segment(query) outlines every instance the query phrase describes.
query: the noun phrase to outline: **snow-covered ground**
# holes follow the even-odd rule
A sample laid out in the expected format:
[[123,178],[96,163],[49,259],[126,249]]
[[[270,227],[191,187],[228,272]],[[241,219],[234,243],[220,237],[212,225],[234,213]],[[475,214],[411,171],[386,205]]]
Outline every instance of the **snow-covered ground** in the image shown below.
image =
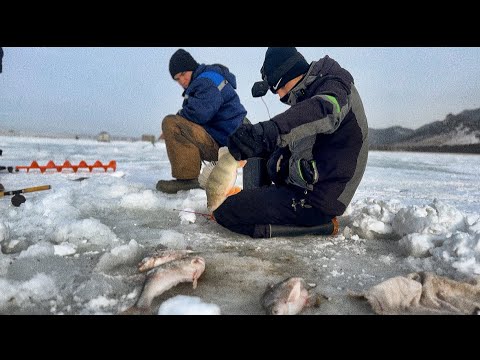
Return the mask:
[[[51,185],[51,190],[25,194],[26,202],[19,207],[13,207],[8,196],[0,199],[0,314],[116,314],[132,305],[142,289],[145,276],[137,272],[136,263],[159,247],[174,249],[192,248],[205,258],[206,269],[194,290],[190,284],[181,284],[159,296],[154,303],[155,313],[263,314],[259,299],[269,283],[280,281],[290,276],[300,276],[317,285],[316,290],[327,298],[317,307],[306,309],[302,314],[373,314],[367,303],[348,296],[348,291],[362,291],[388,278],[424,269],[458,280],[465,280],[480,275],[480,156],[454,154],[370,152],[367,170],[351,204],[340,220],[340,235],[333,237],[310,236],[258,240],[232,233],[204,217],[177,211],[186,210],[206,213],[206,193],[199,189],[172,195],[161,194],[155,190],[156,180],[172,178],[164,143],[130,142],[101,143],[89,140],[0,137],[0,166],[29,165],[34,159],[44,166],[50,159],[60,165],[67,159],[72,163],[117,160],[117,171],[48,172],[42,175],[39,171],[13,173],[0,172],[0,181],[7,191],[41,185]],[[241,169],[236,184],[242,185]]]

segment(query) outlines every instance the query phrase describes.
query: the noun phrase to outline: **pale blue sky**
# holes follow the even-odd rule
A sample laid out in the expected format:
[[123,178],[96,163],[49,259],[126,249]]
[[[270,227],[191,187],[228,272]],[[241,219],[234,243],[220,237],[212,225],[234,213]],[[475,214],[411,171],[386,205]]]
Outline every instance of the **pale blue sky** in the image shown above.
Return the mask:
[[[3,71],[0,75],[0,124],[3,129],[79,134],[96,134],[104,129],[114,135],[135,136],[148,133],[159,135],[161,121],[165,115],[177,112],[182,103],[182,89],[171,77],[168,71],[169,58],[177,48],[134,48],[96,47],[38,48],[4,47]],[[424,47],[406,48],[359,48],[331,48],[297,47],[309,63],[329,54],[352,74],[363,101],[370,127],[381,128],[398,125],[414,129],[436,120],[443,120],[448,113],[458,113],[466,109],[480,108],[480,48],[428,48]],[[253,123],[268,120],[268,113],[260,98],[254,99],[251,95],[251,85],[260,79],[260,70],[267,47],[185,47],[199,63],[223,63],[237,76],[239,95]],[[288,107],[279,102],[278,97],[269,92],[264,98],[272,117]]]

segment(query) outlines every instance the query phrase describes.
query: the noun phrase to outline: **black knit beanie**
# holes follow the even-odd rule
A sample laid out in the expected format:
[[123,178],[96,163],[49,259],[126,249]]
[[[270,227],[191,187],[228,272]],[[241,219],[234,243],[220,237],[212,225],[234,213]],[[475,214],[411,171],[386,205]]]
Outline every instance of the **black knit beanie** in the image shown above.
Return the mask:
[[286,83],[300,75],[305,74],[309,68],[309,64],[301,54],[297,51],[295,47],[272,47],[267,49],[264,62],[261,70],[262,76],[267,81],[271,91],[275,93],[279,88],[283,87]]
[[191,54],[183,49],[178,49],[172,56],[169,63],[169,70],[173,79],[175,75],[184,71],[195,71],[199,65],[191,55]]

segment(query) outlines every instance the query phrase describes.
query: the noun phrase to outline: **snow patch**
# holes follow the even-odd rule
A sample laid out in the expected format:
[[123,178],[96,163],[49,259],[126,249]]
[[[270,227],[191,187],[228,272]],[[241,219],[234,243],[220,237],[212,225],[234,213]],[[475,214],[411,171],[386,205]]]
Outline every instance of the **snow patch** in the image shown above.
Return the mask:
[[79,220],[72,223],[60,226],[54,234],[53,238],[58,243],[66,242],[67,241],[80,247],[84,247],[88,244],[91,244],[101,246],[106,246],[118,241],[117,237],[109,227],[103,224],[98,219],[88,218],[90,219]]
[[39,273],[29,280],[24,282],[11,282],[0,278],[0,309],[5,309],[14,306],[25,306],[36,302],[40,302],[54,298],[58,295],[59,291],[56,286],[54,280],[50,277],[42,273]]
[[67,242],[65,242],[58,245],[54,245],[54,254],[60,256],[65,256],[72,255],[76,253],[76,246]]
[[179,295],[164,301],[159,308],[158,315],[221,315],[221,311],[218,305],[209,303],[203,303],[200,297],[194,297]]
[[140,249],[138,244],[135,240],[131,240],[128,244],[115,247],[109,252],[102,255],[95,269],[100,272],[107,272],[115,268],[120,265],[128,265],[136,266],[139,254]]

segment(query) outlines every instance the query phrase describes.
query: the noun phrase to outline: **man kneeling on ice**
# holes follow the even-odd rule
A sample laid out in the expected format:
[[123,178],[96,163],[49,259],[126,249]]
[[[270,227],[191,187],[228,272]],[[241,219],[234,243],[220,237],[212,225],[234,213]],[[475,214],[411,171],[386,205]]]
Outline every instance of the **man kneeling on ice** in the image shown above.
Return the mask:
[[[368,125],[361,99],[354,85],[353,77],[334,60],[327,56],[309,65],[303,56],[293,46],[289,48],[268,48],[261,72],[263,81],[255,84],[251,91],[254,97],[265,95],[269,88],[275,94],[279,94],[280,101],[292,107],[270,119],[253,125],[247,124],[241,125],[228,139],[228,147],[231,154],[236,160],[248,160],[244,172],[244,190],[227,198],[213,213],[217,222],[230,230],[256,238],[312,233],[323,234],[335,234],[336,216],[342,215],[350,202],[363,176],[368,156]],[[254,188],[246,186],[248,168],[263,161],[267,168],[257,170],[264,180]],[[324,223],[332,227],[328,232],[321,230]]]
[[179,49],[172,56],[169,63],[169,70],[172,77],[184,90],[183,94],[184,100],[181,109],[174,115],[167,115],[162,122],[162,129],[168,156],[171,164],[173,180],[159,180],[156,185],[157,190],[166,193],[177,193],[178,191],[199,188],[198,177],[200,172],[202,161],[216,161],[219,147],[226,145],[228,136],[243,122],[249,122],[246,118],[247,112],[242,104],[236,91],[236,78],[225,65],[218,64],[210,65],[200,64],[185,50]]

